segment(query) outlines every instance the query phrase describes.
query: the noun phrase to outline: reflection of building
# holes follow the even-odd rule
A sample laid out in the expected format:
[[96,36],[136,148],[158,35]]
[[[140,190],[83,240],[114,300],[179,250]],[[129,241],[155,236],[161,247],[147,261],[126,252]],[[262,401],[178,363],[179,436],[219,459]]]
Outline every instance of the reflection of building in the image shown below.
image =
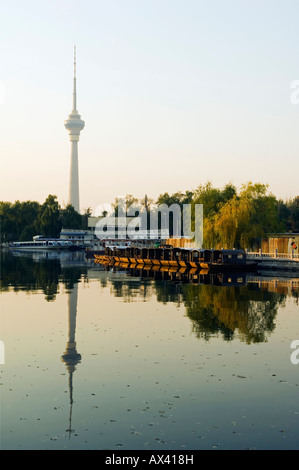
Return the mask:
[[75,335],[76,325],[77,305],[78,289],[78,285],[76,282],[74,286],[69,295],[68,304],[68,340],[65,351],[61,358],[61,359],[66,365],[67,370],[69,374],[69,382],[70,404],[69,428],[68,430],[70,435],[72,431],[71,426],[72,409],[73,399],[73,374],[76,369],[76,365],[81,361],[81,355],[77,352],[76,347]]
[[299,295],[299,278],[281,278],[272,276],[252,275],[247,275],[247,282],[250,284],[255,284],[261,289],[266,290],[270,292],[274,292],[282,295],[298,297]]

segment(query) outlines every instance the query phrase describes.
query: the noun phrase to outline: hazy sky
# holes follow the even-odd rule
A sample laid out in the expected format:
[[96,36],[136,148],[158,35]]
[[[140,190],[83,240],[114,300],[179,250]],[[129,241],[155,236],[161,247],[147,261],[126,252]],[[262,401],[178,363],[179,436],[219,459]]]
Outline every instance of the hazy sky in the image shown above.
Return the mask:
[[67,203],[70,160],[70,144],[64,122],[72,107],[73,45],[77,45],[77,76],[78,110],[86,124],[79,141],[80,203],[82,210],[112,201],[118,196],[128,194],[141,198],[145,194],[155,199],[160,193],[190,190],[210,180],[216,188],[231,182],[238,187],[249,181],[268,183],[272,193],[285,199],[299,194],[299,105],[291,102],[292,82],[299,79],[299,0],[80,0],[2,0],[0,11],[0,155],[1,159],[0,200],[36,200],[43,203],[48,194],[56,194],[61,204]]

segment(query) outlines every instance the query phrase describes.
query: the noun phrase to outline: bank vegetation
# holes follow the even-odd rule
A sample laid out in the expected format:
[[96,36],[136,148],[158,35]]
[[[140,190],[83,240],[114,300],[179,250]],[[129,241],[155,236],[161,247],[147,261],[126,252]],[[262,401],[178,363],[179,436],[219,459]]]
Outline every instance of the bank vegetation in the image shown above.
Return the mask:
[[[165,204],[169,207],[173,204],[177,204],[183,209],[184,204],[191,204],[193,215],[195,204],[203,204],[204,246],[218,248],[251,248],[256,240],[265,237],[270,233],[299,232],[299,196],[286,200],[279,199],[269,191],[268,185],[249,182],[243,185],[239,190],[229,182],[224,188],[215,188],[210,181],[193,190],[181,191],[172,194],[166,193],[160,194],[156,201],[146,196],[140,200],[132,195],[126,195],[126,203],[127,209],[133,205],[147,211],[161,204]],[[0,202],[0,215],[1,243],[18,240],[29,240],[38,233],[48,237],[55,237],[59,236],[61,228],[88,229],[88,219],[92,214],[90,207],[81,216],[70,204],[63,208],[59,204],[55,195],[49,195],[43,204],[33,201]],[[117,199],[112,205],[117,216]],[[172,232],[172,227],[170,223],[170,232]]]

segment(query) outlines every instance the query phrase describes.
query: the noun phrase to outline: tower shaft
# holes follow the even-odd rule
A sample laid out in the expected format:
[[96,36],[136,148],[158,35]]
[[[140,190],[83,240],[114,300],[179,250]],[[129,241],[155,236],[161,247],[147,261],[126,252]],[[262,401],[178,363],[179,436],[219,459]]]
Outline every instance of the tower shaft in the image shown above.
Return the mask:
[[72,140],[71,143],[71,160],[70,169],[69,192],[69,204],[71,204],[77,212],[80,212],[79,195],[79,180],[78,157],[78,145],[77,141]]

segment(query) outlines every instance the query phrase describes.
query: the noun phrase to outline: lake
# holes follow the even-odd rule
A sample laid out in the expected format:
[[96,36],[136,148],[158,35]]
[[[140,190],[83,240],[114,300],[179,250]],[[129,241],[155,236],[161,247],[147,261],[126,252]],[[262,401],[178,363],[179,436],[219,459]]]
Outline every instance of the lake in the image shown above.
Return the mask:
[[299,340],[299,278],[231,273],[213,275],[205,274],[188,276],[170,272],[141,271],[107,267],[85,259],[84,253],[10,253],[2,251],[1,256],[1,327],[0,338],[5,348],[5,358],[1,366],[1,450],[8,450],[176,450],[299,449],[299,351],[291,348],[292,341]]

